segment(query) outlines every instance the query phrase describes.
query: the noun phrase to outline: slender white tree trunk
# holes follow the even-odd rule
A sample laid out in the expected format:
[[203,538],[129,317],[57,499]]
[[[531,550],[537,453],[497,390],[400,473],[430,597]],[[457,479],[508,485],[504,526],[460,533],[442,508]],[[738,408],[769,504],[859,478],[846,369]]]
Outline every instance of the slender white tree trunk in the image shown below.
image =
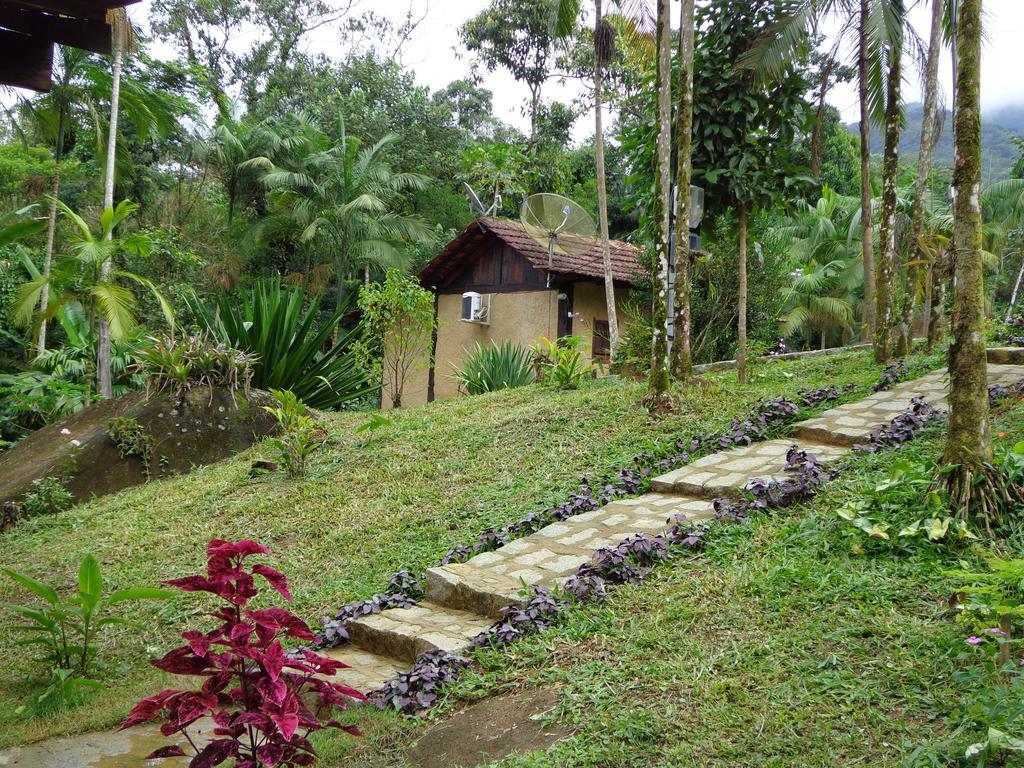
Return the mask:
[[[107,142],[107,148],[103,203],[104,210],[113,207],[116,143],[119,111],[120,89],[124,41],[124,30],[122,24],[114,24],[111,109]],[[98,384],[101,397],[108,398],[112,397],[111,346],[110,329],[106,318],[101,315],[99,322],[97,365]],[[111,260],[102,265],[102,278],[108,280],[112,269]],[[112,230],[106,233],[106,239],[112,239],[113,234]]]
[[595,0],[595,70],[594,74],[595,96],[595,154],[600,230],[609,334],[609,362],[614,365],[618,344],[618,328],[614,281],[610,254],[604,138],[603,133],[603,107],[602,102],[604,51],[599,49],[599,37],[602,33],[603,14],[601,0]]
[[747,380],[746,360],[747,338],[747,295],[748,291],[747,278],[747,212],[745,203],[741,202],[738,209],[738,221],[739,253],[738,258],[739,280],[738,311],[738,326],[737,359],[738,380],[740,384],[745,384]]
[[690,268],[691,256],[689,245],[689,209],[692,162],[693,63],[694,43],[694,0],[682,0],[680,12],[679,55],[680,63],[677,134],[676,219],[675,296],[675,341],[672,352],[673,374],[680,379],[687,379],[692,373],[692,356],[690,292],[691,282]]

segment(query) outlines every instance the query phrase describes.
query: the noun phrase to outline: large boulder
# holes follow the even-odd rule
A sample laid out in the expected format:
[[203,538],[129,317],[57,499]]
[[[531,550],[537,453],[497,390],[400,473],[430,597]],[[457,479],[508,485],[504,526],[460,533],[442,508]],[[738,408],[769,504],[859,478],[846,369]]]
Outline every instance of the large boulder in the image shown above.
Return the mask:
[[[76,500],[102,495],[170,474],[186,472],[196,466],[215,462],[247,448],[275,430],[276,420],[259,406],[275,402],[269,394],[253,390],[247,397],[238,392],[201,387],[188,391],[180,399],[166,393],[149,396],[141,391],[93,404],[67,419],[37,430],[0,456],[0,502],[20,501],[34,480],[50,475],[67,477],[66,486]],[[125,456],[108,434],[110,423],[119,416],[122,424],[142,435],[148,450],[148,477],[142,456],[130,453]]]

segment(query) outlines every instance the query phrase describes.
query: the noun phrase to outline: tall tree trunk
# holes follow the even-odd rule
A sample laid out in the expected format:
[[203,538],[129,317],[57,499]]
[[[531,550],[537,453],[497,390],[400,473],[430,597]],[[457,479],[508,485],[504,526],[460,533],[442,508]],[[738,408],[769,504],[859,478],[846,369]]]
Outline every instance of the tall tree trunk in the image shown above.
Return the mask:
[[864,278],[863,282],[864,300],[862,314],[861,340],[867,342],[871,340],[874,320],[874,287],[875,283],[874,270],[870,144],[870,127],[868,93],[869,65],[868,36],[868,26],[870,14],[869,0],[860,0],[860,10],[858,30],[858,94],[860,110],[860,161],[862,246]]
[[673,349],[672,370],[677,378],[685,380],[692,374],[692,356],[690,291],[691,283],[691,254],[689,244],[690,191],[692,164],[693,63],[694,47],[694,0],[682,0],[680,12],[679,55],[679,85],[677,125],[677,161],[675,223],[675,315],[674,319],[675,337]]
[[835,65],[835,59],[830,57],[828,61],[824,66],[822,72],[822,78],[818,94],[818,98],[816,120],[812,132],[810,146],[810,169],[813,177],[816,181],[820,181],[821,175],[821,161],[823,138],[823,128],[826,112],[826,98],[829,88],[829,81],[832,69]]
[[941,251],[930,266],[931,280],[931,296],[927,321],[927,348],[930,352],[934,346],[940,342],[945,331],[945,314],[946,292],[950,266],[947,262],[950,255]]
[[[925,199],[936,125],[937,107],[937,82],[942,30],[943,0],[933,0],[929,45],[925,73],[925,86],[923,112],[911,230],[910,253],[916,261],[923,259],[925,254],[918,244],[924,229]],[[913,319],[917,286],[923,273],[922,267],[906,267],[905,272],[904,303],[897,350],[899,357],[909,353],[913,334]]]
[[[128,22],[126,17],[114,24],[111,104],[104,185],[103,209],[112,208],[116,165],[115,158],[119,111],[120,89],[125,31],[124,27]],[[99,321],[97,364],[98,389],[101,397],[109,399],[112,395],[111,348],[110,328],[106,318],[101,314]],[[112,270],[111,257],[101,266],[101,278],[108,281]],[[106,233],[106,239],[112,239],[113,233],[112,229]]]
[[[55,143],[54,158],[55,165],[51,186],[51,198],[49,206],[47,234],[42,276],[48,280],[51,272],[54,247],[57,212],[57,203],[60,194],[61,172],[66,114],[66,105],[62,97],[59,105],[57,135]],[[44,282],[40,296],[40,315],[42,316],[37,343],[37,354],[41,354],[46,351],[47,327],[46,313],[48,308],[49,298],[49,284]]]
[[738,336],[736,358],[739,384],[747,383],[746,359],[747,337],[747,210],[745,202],[740,202],[738,209],[738,228],[739,244],[738,265],[739,275],[738,308]]
[[897,257],[896,238],[896,215],[898,172],[898,147],[902,117],[902,106],[900,98],[902,43],[901,39],[890,47],[886,89],[885,136],[883,159],[883,185],[880,218],[880,252],[875,279],[876,305],[875,325],[873,342],[875,359],[880,363],[889,361],[892,352],[893,306],[893,293],[895,266]]
[[960,0],[957,27],[958,72],[956,77],[954,196],[953,310],[951,317],[952,343],[949,350],[950,410],[948,435],[944,455],[944,462],[958,467],[949,477],[954,507],[962,512],[981,487],[973,481],[993,453],[990,440],[984,324],[984,299],[980,197],[981,174],[980,169],[981,138],[980,91],[981,0]]
[[605,156],[603,129],[603,70],[606,56],[611,53],[602,41],[606,31],[602,11],[602,0],[595,0],[595,70],[594,74],[595,96],[595,159],[599,213],[599,219],[609,335],[609,363],[614,366],[619,338],[614,280],[610,255]]
[[656,257],[652,304],[652,356],[648,391],[645,400],[652,413],[672,408],[669,392],[669,357],[667,333],[669,253],[670,159],[671,127],[671,51],[670,0],[658,0],[656,36],[657,113],[656,120],[657,129],[654,212]]

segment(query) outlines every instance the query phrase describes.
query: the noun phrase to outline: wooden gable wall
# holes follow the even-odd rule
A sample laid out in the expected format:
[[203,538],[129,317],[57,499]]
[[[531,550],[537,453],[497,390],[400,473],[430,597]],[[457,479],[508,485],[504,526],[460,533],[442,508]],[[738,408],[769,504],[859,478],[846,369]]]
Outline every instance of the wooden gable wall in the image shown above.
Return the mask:
[[544,271],[536,269],[516,250],[489,232],[487,237],[469,244],[457,257],[464,265],[437,288],[440,294],[450,294],[471,291],[482,293],[503,293],[546,290],[546,277]]

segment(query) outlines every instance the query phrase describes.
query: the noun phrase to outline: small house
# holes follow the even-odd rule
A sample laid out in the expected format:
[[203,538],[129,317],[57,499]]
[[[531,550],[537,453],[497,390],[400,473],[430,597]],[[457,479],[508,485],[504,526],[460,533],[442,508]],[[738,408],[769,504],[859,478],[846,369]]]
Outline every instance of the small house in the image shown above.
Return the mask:
[[[430,362],[409,373],[402,396],[403,405],[414,405],[459,395],[459,384],[452,376],[474,345],[508,341],[528,347],[543,337],[554,338],[572,335],[582,338],[584,355],[597,362],[608,362],[608,321],[601,242],[596,238],[577,238],[570,253],[556,245],[552,254],[517,221],[478,216],[419,272],[419,282],[435,294],[435,312],[438,323]],[[636,246],[611,240],[610,250],[617,305],[621,309],[635,280],[643,273]]]

